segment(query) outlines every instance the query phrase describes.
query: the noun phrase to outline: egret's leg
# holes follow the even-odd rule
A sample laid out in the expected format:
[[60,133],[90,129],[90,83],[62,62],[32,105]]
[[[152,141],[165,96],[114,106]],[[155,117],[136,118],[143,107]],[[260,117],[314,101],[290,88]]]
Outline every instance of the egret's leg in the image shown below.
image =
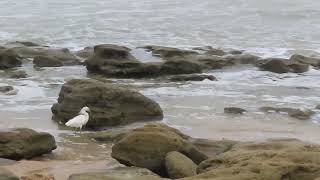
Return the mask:
[[80,135],[82,131],[82,126],[80,126]]

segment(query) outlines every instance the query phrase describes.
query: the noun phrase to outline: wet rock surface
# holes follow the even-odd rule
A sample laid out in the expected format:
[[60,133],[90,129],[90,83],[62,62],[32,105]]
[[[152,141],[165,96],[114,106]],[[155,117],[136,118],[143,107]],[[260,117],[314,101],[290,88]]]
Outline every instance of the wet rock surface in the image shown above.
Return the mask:
[[225,108],[224,109],[224,113],[231,114],[243,114],[247,112],[246,110],[241,108],[235,107],[227,107]]
[[177,82],[182,81],[200,81],[207,80],[214,81],[218,80],[212,75],[195,74],[190,74],[192,75],[178,75],[170,77],[169,78],[170,81],[179,81]]
[[19,177],[16,176],[12,173],[2,168],[0,168],[0,179],[3,180],[19,180]]
[[22,180],[55,180],[54,176],[50,174],[49,175],[45,174],[41,174],[38,173],[34,174],[26,176],[22,176],[21,179]]
[[0,69],[7,69],[21,66],[22,64],[22,62],[18,54],[11,50],[5,49],[0,49]]
[[145,46],[142,48],[149,50],[147,51],[151,51],[154,56],[159,56],[163,58],[163,59],[167,59],[175,57],[181,57],[190,55],[194,55],[199,54],[195,51],[189,50],[184,50],[176,48],[160,46],[155,46],[151,45],[149,46]]
[[148,169],[133,167],[121,167],[123,168],[118,168],[109,170],[102,172],[94,172],[90,173],[76,174],[72,175],[67,179],[70,180],[158,180],[163,179],[149,170]]
[[260,64],[260,69],[276,73],[290,73],[288,72],[297,73],[301,73],[305,72],[309,70],[309,64],[296,63],[288,62],[288,60],[284,59],[276,58],[266,59],[267,62],[261,65]]
[[230,150],[217,156],[204,161],[198,166],[198,175],[185,179],[190,180],[205,179],[210,177],[225,180],[253,179],[262,180],[281,180],[285,179],[302,180],[312,180],[319,176],[320,171],[319,168],[319,146],[317,145],[305,143],[294,139],[281,139],[279,140],[271,140],[264,142],[258,142],[240,143],[236,145]]
[[11,71],[7,73],[10,79],[11,78],[18,79],[23,78],[27,78],[28,77],[28,73],[27,75],[26,71],[22,70],[17,70],[15,71]]
[[167,153],[166,157],[165,158],[165,165],[167,173],[170,178],[175,179],[193,176],[197,174],[196,172],[197,166],[193,161],[184,155],[178,152],[174,152],[176,151]]
[[138,92],[122,87],[113,84],[100,82],[95,80],[83,79],[74,79],[63,85],[59,95],[58,101],[59,102],[52,106],[53,118],[58,121],[65,122],[77,115],[80,109],[85,106],[87,106],[91,109],[89,122],[88,122],[86,127],[94,129],[100,129],[106,126],[113,126],[132,123],[138,121],[147,121],[159,119],[162,119],[163,115],[162,110],[158,104],[152,100],[146,97]]
[[176,151],[183,154],[194,162],[199,163],[213,155],[218,154],[230,149],[234,145],[229,142],[223,143],[219,141],[206,141],[199,139],[194,139],[186,135],[175,129],[163,124],[156,123],[152,123],[144,126],[144,127],[136,129],[129,133],[120,140],[116,142],[112,149],[112,157],[119,161],[121,163],[128,166],[135,166],[149,169],[161,175],[166,176],[167,174],[165,166],[165,159],[168,152]]
[[53,150],[56,149],[56,145],[55,140],[53,136],[47,133],[40,133],[33,130],[24,128],[18,129],[12,129],[4,130],[0,131],[0,157],[3,158],[18,160],[23,159],[27,159],[49,153]]
[[286,108],[268,107],[261,107],[260,110],[270,113],[274,112],[281,113],[285,113],[289,115],[291,117],[301,120],[306,120],[310,119],[313,114],[314,116],[314,112],[310,110],[303,110],[292,108]]

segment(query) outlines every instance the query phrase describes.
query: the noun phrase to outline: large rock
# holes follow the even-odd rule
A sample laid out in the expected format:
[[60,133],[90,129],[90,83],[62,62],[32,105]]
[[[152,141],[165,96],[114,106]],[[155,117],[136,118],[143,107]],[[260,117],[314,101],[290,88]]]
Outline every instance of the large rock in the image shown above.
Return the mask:
[[166,175],[165,160],[167,153],[174,151],[184,154],[194,162],[199,163],[214,155],[227,151],[233,146],[228,142],[230,146],[219,141],[205,141],[198,139],[194,139],[186,135],[175,129],[163,124],[157,123],[151,123],[153,124],[148,124],[141,128],[136,129],[130,132],[120,140],[116,142],[112,149],[112,157],[119,161],[121,163],[128,166],[135,166],[149,169],[162,175]]
[[14,129],[4,130],[0,131],[0,157],[3,158],[18,160],[22,159],[26,159],[42,155],[43,154],[49,153],[53,150],[56,149],[56,145],[55,140],[53,136],[47,133],[40,133],[33,130],[24,128]]
[[40,67],[55,67],[73,65],[79,65],[81,64],[80,60],[67,49],[46,49],[48,50],[44,50],[40,51],[39,55],[35,55],[33,61],[34,65]]
[[165,158],[165,166],[169,177],[173,179],[175,179],[193,176],[197,174],[196,172],[197,166],[194,162],[184,155],[178,152],[174,151],[168,153]]
[[6,69],[11,68],[18,67],[22,65],[22,62],[19,57],[18,54],[11,50],[4,49],[0,49],[0,69]]
[[309,65],[296,62],[295,63],[291,62],[289,62],[289,60],[277,58],[271,58],[266,60],[267,62],[259,66],[262,70],[268,71],[276,73],[290,73],[288,72],[297,73],[301,73],[305,72],[309,70]]
[[59,48],[39,47],[28,47],[25,46],[21,47],[14,47],[9,50],[11,50],[18,54],[20,57],[27,58],[34,58],[37,56],[42,56],[51,57],[59,60],[65,63],[66,64],[79,64],[79,59],[68,50],[70,49],[64,48]]
[[65,122],[77,115],[80,109],[85,106],[87,106],[91,109],[90,118],[86,127],[96,129],[102,128],[105,126],[112,126],[131,123],[137,121],[162,119],[163,115],[162,110],[158,104],[152,100],[135,91],[115,85],[88,79],[74,79],[63,85],[59,95],[58,102],[52,107],[53,119]]
[[194,61],[178,59],[173,59],[175,60],[169,60],[164,63],[161,68],[161,74],[167,75],[184,74],[201,73],[204,68],[202,64],[198,62]]
[[88,173],[76,174],[72,175],[67,179],[70,180],[159,180],[163,179],[149,170],[148,169],[133,167],[121,167],[123,168],[118,168],[109,170],[102,172],[96,172]]
[[0,180],[19,180],[19,177],[16,176],[12,173],[2,168],[0,168]]
[[94,73],[101,74],[109,77],[132,78],[140,78],[154,76],[158,75],[160,71],[160,65],[151,63],[142,63],[135,59],[131,54],[129,48],[122,46],[113,45],[109,44],[101,44],[103,45],[98,45],[94,47],[94,53],[86,62],[86,66],[89,72]]
[[184,50],[176,48],[160,46],[149,45],[149,46],[142,47],[146,49],[149,51],[151,51],[154,56],[159,56],[165,59],[176,57],[183,57],[185,56],[199,54],[195,51],[189,50]]
[[198,167],[198,173],[201,174],[188,178],[183,179],[185,180],[215,179],[224,180],[246,180],[250,179],[261,180],[282,180],[286,179],[295,180],[312,180],[320,176],[320,145],[311,144],[292,139],[281,139],[279,140],[271,140],[264,142],[257,142],[239,143],[230,150],[226,152],[211,158],[201,163]]

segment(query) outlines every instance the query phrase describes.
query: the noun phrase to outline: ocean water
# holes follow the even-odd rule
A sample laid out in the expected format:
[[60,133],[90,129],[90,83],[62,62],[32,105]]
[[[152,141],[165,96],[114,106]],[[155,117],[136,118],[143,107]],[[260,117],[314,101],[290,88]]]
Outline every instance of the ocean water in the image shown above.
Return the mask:
[[[320,1],[310,0],[109,0],[0,0],[0,45],[15,41],[30,41],[55,47],[65,47],[74,50],[102,43],[113,43],[134,47],[151,44],[187,48],[209,45],[224,49],[230,48],[243,50],[264,57],[287,57],[296,53],[311,56],[320,56]],[[219,81],[185,82],[172,82],[149,79],[112,79],[115,83],[128,85],[159,103],[164,112],[164,122],[194,137],[214,139],[230,139],[243,141],[262,140],[269,138],[296,138],[320,144],[319,130],[320,126],[320,110],[315,110],[316,105],[320,105],[320,69],[311,68],[308,72],[297,74],[288,73],[278,74],[263,71],[251,66],[238,66],[226,69],[209,71],[205,73],[216,76]],[[66,179],[69,174],[87,171],[89,167],[96,170],[110,168],[117,164],[110,158],[111,144],[101,144],[91,141],[83,141],[69,129],[51,120],[51,107],[57,100],[61,86],[71,78],[87,78],[87,69],[83,66],[76,66],[34,69],[31,60],[17,68],[27,71],[28,77],[21,79],[6,79],[6,72],[0,70],[0,85],[12,85],[17,91],[16,95],[9,95],[0,94],[0,129],[4,128],[25,127],[54,134],[59,146],[49,161],[25,161],[10,169],[20,175],[31,172],[51,172],[59,179]],[[281,113],[264,113],[259,109],[264,106],[312,109],[316,113],[308,120],[298,120]],[[243,115],[224,114],[224,108],[231,106],[243,108],[249,111]],[[162,61],[136,48],[132,53],[139,56],[140,61]],[[128,126],[133,127],[142,126],[141,122]]]
[[10,41],[23,40],[33,41],[59,47],[67,47],[76,49],[101,43],[114,43],[132,46],[137,46],[151,44],[184,47],[211,45],[215,47],[244,49],[250,52],[256,52],[268,56],[287,56],[295,52],[315,53],[320,51],[320,1],[308,0],[228,0],[221,1],[217,0],[110,0],[106,1],[96,0],[66,0],[62,1],[52,0],[0,0],[0,44]]

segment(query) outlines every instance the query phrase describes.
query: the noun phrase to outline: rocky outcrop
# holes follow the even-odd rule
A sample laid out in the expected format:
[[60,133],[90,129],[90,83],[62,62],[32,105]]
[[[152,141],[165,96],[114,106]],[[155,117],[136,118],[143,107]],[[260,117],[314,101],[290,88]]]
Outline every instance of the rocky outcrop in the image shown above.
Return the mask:
[[59,102],[52,106],[53,118],[58,121],[65,122],[77,115],[80,109],[85,106],[87,106],[91,109],[89,122],[87,124],[87,128],[98,129],[102,128],[105,126],[112,126],[131,123],[138,121],[148,121],[158,119],[162,119],[163,113],[160,107],[157,103],[141,94],[138,92],[112,84],[100,82],[95,80],[85,79],[74,79],[63,85],[59,95],[58,101]]
[[197,174],[196,172],[197,166],[194,162],[184,155],[178,152],[173,151],[168,153],[167,154],[165,158],[165,164],[166,170],[168,174],[169,178],[175,179],[193,176]]
[[164,63],[161,67],[161,74],[168,75],[184,74],[201,73],[204,68],[202,64],[198,62],[194,61],[179,59],[172,59],[174,60],[169,60]]
[[198,166],[198,173],[200,174],[183,180],[195,180],[211,178],[215,178],[221,180],[244,180],[248,179],[267,180],[281,180],[285,179],[300,180],[312,180],[320,176],[320,160],[319,158],[320,146],[299,141],[292,139],[282,139],[278,140],[270,140],[266,142],[258,142],[240,143],[236,145],[230,150],[217,156],[204,161]]
[[43,154],[49,153],[56,148],[55,140],[53,136],[47,133],[40,133],[33,130],[24,128],[18,129],[12,129],[0,131],[0,157],[3,158],[18,160],[22,159],[26,159],[42,155]]
[[167,176],[165,165],[165,158],[168,153],[174,151],[180,152],[189,158],[195,163],[199,163],[211,156],[227,151],[232,147],[234,143],[217,141],[206,141],[199,139],[194,139],[186,135],[175,129],[163,124],[157,123],[151,123],[153,124],[148,124],[141,128],[136,129],[130,132],[120,140],[116,142],[112,149],[112,157],[119,161],[119,162],[128,166],[135,166],[149,169],[161,175]]
[[12,173],[2,168],[0,168],[0,179],[3,180],[19,180],[19,177],[16,176]]
[[195,74],[190,74],[192,75],[179,75],[173,76],[168,79],[171,81],[202,81],[208,79],[206,80],[215,81],[218,79],[212,75]]
[[7,69],[21,66],[22,64],[22,62],[18,54],[11,50],[5,49],[0,49],[0,69]]
[[33,62],[35,66],[42,67],[55,67],[71,65],[80,65],[81,63],[77,57],[70,53],[71,52],[67,49],[61,49],[53,50],[49,49],[46,51],[39,53],[44,55],[38,55],[34,56]]
[[147,169],[134,167],[121,167],[123,168],[118,168],[109,170],[102,172],[85,173],[72,175],[67,179],[70,180],[161,180],[164,178],[161,178],[157,175]]
[[275,58],[271,58],[266,60],[267,62],[259,66],[262,70],[268,71],[276,73],[290,73],[288,72],[297,73],[301,73],[305,72],[309,70],[309,65],[296,62],[289,62],[289,61],[285,59]]
[[281,113],[285,113],[289,115],[291,117],[301,120],[306,120],[310,119],[313,114],[314,116],[314,112],[310,110],[302,110],[294,108],[287,108],[269,107],[261,107],[260,110],[270,113],[274,112]]
[[149,45],[151,46],[144,46],[143,48],[149,51],[151,51],[154,56],[158,56],[166,60],[167,59],[175,57],[182,57],[190,55],[194,55],[199,54],[195,51],[189,50],[184,50],[176,48],[160,46]]
[[231,114],[242,114],[248,112],[246,110],[241,108],[235,107],[227,107],[225,108],[224,109],[224,113]]
[[291,63],[292,62],[306,64],[313,65],[311,66],[318,67],[319,69],[320,65],[320,58],[308,57],[302,55],[294,54],[296,55],[292,55],[290,58]]

